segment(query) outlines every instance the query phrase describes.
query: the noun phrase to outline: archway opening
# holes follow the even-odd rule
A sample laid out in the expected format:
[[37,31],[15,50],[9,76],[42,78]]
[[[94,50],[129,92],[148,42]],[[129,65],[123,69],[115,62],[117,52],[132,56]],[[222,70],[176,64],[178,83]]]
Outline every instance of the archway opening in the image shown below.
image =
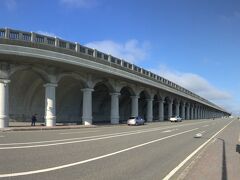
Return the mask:
[[12,120],[13,121],[20,121],[24,122],[25,121],[29,122],[31,121],[31,117],[33,114],[37,114],[37,122],[44,122],[45,95],[44,82],[40,75],[32,70],[20,70],[22,71],[17,71],[13,74],[12,74],[10,78],[11,82],[9,85],[9,108],[10,124]]
[[60,123],[72,123],[81,124],[82,122],[82,106],[83,92],[82,94],[81,90],[83,87],[81,83],[77,80],[71,77],[64,77],[59,81],[58,86],[56,89],[56,112],[57,122]]
[[168,105],[170,100],[169,97],[165,97],[164,102],[164,121],[168,121],[169,119],[168,114],[169,116],[169,110]]
[[119,113],[120,117],[119,119],[120,123],[125,123],[131,115],[131,89],[127,87],[123,87],[125,88],[122,88],[120,92],[121,94],[121,95],[119,99]]
[[159,119],[159,104],[158,97],[159,96],[155,95],[153,101],[153,121],[158,121]]
[[147,95],[145,91],[142,91],[140,94],[138,103],[139,107],[138,105],[139,112],[138,110],[139,116],[141,116],[146,122],[147,120],[147,103],[146,98],[147,100]]
[[92,96],[92,108],[93,122],[94,124],[105,123],[110,123],[111,104],[111,98],[109,89],[106,85],[102,83],[98,83],[94,88],[94,90]]

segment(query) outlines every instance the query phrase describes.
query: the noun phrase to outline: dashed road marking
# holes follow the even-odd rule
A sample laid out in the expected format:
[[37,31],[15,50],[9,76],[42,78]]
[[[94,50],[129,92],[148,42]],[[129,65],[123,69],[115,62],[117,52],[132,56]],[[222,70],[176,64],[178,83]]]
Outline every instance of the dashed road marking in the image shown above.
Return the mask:
[[210,125],[205,125],[201,127],[206,127]]
[[179,129],[169,129],[171,130],[166,130],[161,133],[165,133],[172,132],[177,130]]

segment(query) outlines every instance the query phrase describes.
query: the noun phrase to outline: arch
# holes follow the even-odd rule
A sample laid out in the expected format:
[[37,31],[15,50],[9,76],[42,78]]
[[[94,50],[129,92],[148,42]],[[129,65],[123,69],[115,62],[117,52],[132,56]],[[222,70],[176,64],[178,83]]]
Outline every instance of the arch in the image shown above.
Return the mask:
[[56,89],[56,110],[57,122],[60,123],[72,123],[81,124],[82,120],[82,105],[83,97],[82,99],[83,94],[81,90],[83,88],[83,84],[81,80],[78,80],[72,76],[62,76],[62,77],[58,82],[58,86]]
[[86,83],[87,85],[86,80],[87,82],[86,78],[81,75],[77,73],[70,72],[68,73],[62,73],[57,76],[57,83],[61,81],[62,79],[66,77],[70,77],[74,79],[80,81],[86,88]]
[[124,89],[128,91],[129,92],[131,96],[136,95],[136,93],[132,87],[128,85],[125,85],[120,88],[120,92]]
[[92,109],[93,123],[97,124],[98,123],[110,123],[111,102],[111,98],[110,93],[113,89],[109,89],[109,84],[105,82],[99,82],[94,86],[94,90],[92,94],[92,99],[93,105]]
[[20,72],[27,71],[31,71],[31,70],[35,72],[37,75],[38,73],[39,78],[40,76],[41,78],[44,82],[50,82],[50,80],[49,76],[47,72],[40,68],[28,65],[20,65],[12,67],[10,72],[9,75],[10,79],[15,73]]
[[21,68],[16,69],[12,71],[10,78],[11,82],[9,85],[9,111],[10,119],[17,121],[30,121],[31,119],[32,114],[38,114],[38,122],[43,122],[44,120],[44,109],[45,105],[44,98],[45,93],[43,85],[45,83],[41,76],[35,71],[31,68],[26,68],[22,66]]
[[120,92],[121,96],[119,98],[119,108],[120,122],[122,123],[127,121],[127,120],[131,115],[131,96],[135,94],[134,93],[132,89],[128,86],[124,86],[126,87],[121,88]]
[[144,117],[145,122],[147,119],[147,100],[145,100],[150,98],[150,94],[145,90],[144,90],[140,92],[139,97],[138,105],[139,113],[139,117],[140,115],[143,119]]

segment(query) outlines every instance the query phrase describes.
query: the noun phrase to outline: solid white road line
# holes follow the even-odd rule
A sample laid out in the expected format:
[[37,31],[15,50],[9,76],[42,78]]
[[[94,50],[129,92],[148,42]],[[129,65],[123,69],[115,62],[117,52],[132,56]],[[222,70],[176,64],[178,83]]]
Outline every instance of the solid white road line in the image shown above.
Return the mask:
[[231,122],[226,125],[220,130],[216,133],[208,140],[199,147],[194,151],[176,167],[168,174],[165,176],[163,180],[169,180],[180,168],[184,166],[184,164],[188,161],[198,152],[207,144],[221,132],[229,125],[234,121],[232,120]]
[[[10,143],[0,144],[0,146],[4,146],[19,145],[36,144],[48,143],[55,142],[61,142],[66,141],[77,140],[88,139],[98,137],[102,137],[114,135],[124,134],[128,133],[137,132],[149,130],[154,130],[159,129],[159,130],[162,128],[158,127],[160,128],[150,128],[148,129],[146,128],[142,130],[128,131],[126,131],[118,133],[114,133],[99,135],[91,136],[76,138],[71,138],[56,140],[41,141],[35,142],[37,141],[32,142],[18,143]],[[166,129],[170,127],[163,127],[162,129]]]
[[138,130],[132,131],[126,131],[118,133],[114,133],[99,135],[91,136],[76,138],[69,138],[56,140],[40,141],[25,142],[19,143],[8,143],[0,144],[0,146],[6,146],[23,145],[40,144],[45,143],[63,142],[66,141],[77,140],[88,139],[98,137],[102,137],[114,135],[130,133],[134,132],[145,131],[147,132],[149,130],[161,130],[171,128],[179,127],[183,127],[193,125],[204,123],[207,123],[205,122],[200,122],[196,123],[190,123],[179,125],[159,127],[151,128],[146,128]]
[[26,149],[30,148],[45,147],[61,145],[70,144],[86,142],[95,141],[100,140],[113,138],[118,137],[120,137],[132,135],[144,133],[157,131],[162,130],[162,128],[158,128],[156,129],[147,130],[141,131],[137,131],[129,133],[117,133],[113,135],[109,136],[102,136],[104,137],[97,136],[97,138],[87,139],[80,140],[74,141],[61,142],[57,143],[47,144],[36,145],[22,146],[16,146],[4,147],[0,147],[0,150],[18,149]]
[[0,174],[0,178],[5,177],[12,177],[28,175],[40,173],[46,172],[53,171],[70,167],[83,164],[101,159],[112,156],[128,151],[141,147],[158,142],[173,137],[190,132],[197,130],[199,128],[195,128],[190,130],[189,130],[172,135],[161,138],[154,140],[141,144],[124,149],[111,153],[96,157],[81,161],[80,161],[73,163],[63,165],[50,168],[43,169],[30,171],[14,173],[6,174]]

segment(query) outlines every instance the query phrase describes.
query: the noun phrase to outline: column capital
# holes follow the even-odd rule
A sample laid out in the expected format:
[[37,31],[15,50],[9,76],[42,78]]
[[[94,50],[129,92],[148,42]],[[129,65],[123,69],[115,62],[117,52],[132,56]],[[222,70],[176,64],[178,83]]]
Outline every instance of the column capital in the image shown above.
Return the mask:
[[153,101],[153,98],[149,98],[145,100],[147,101],[150,102],[148,101]]
[[181,103],[184,107],[186,104],[186,102],[182,101]]
[[84,88],[82,89],[81,90],[81,91],[86,92],[93,92],[95,90],[91,88]]
[[129,97],[133,98],[140,98],[140,96],[139,95],[136,95],[132,96]]
[[109,94],[112,96],[120,96],[122,94],[119,92],[113,92]]
[[11,82],[11,80],[7,79],[0,79],[0,83],[7,84]]
[[44,87],[57,87],[59,85],[56,83],[48,83],[44,84]]
[[172,105],[173,101],[172,99],[167,99],[166,101],[167,103],[171,103]]
[[156,102],[161,103],[165,103],[165,101],[161,99],[160,99]]

